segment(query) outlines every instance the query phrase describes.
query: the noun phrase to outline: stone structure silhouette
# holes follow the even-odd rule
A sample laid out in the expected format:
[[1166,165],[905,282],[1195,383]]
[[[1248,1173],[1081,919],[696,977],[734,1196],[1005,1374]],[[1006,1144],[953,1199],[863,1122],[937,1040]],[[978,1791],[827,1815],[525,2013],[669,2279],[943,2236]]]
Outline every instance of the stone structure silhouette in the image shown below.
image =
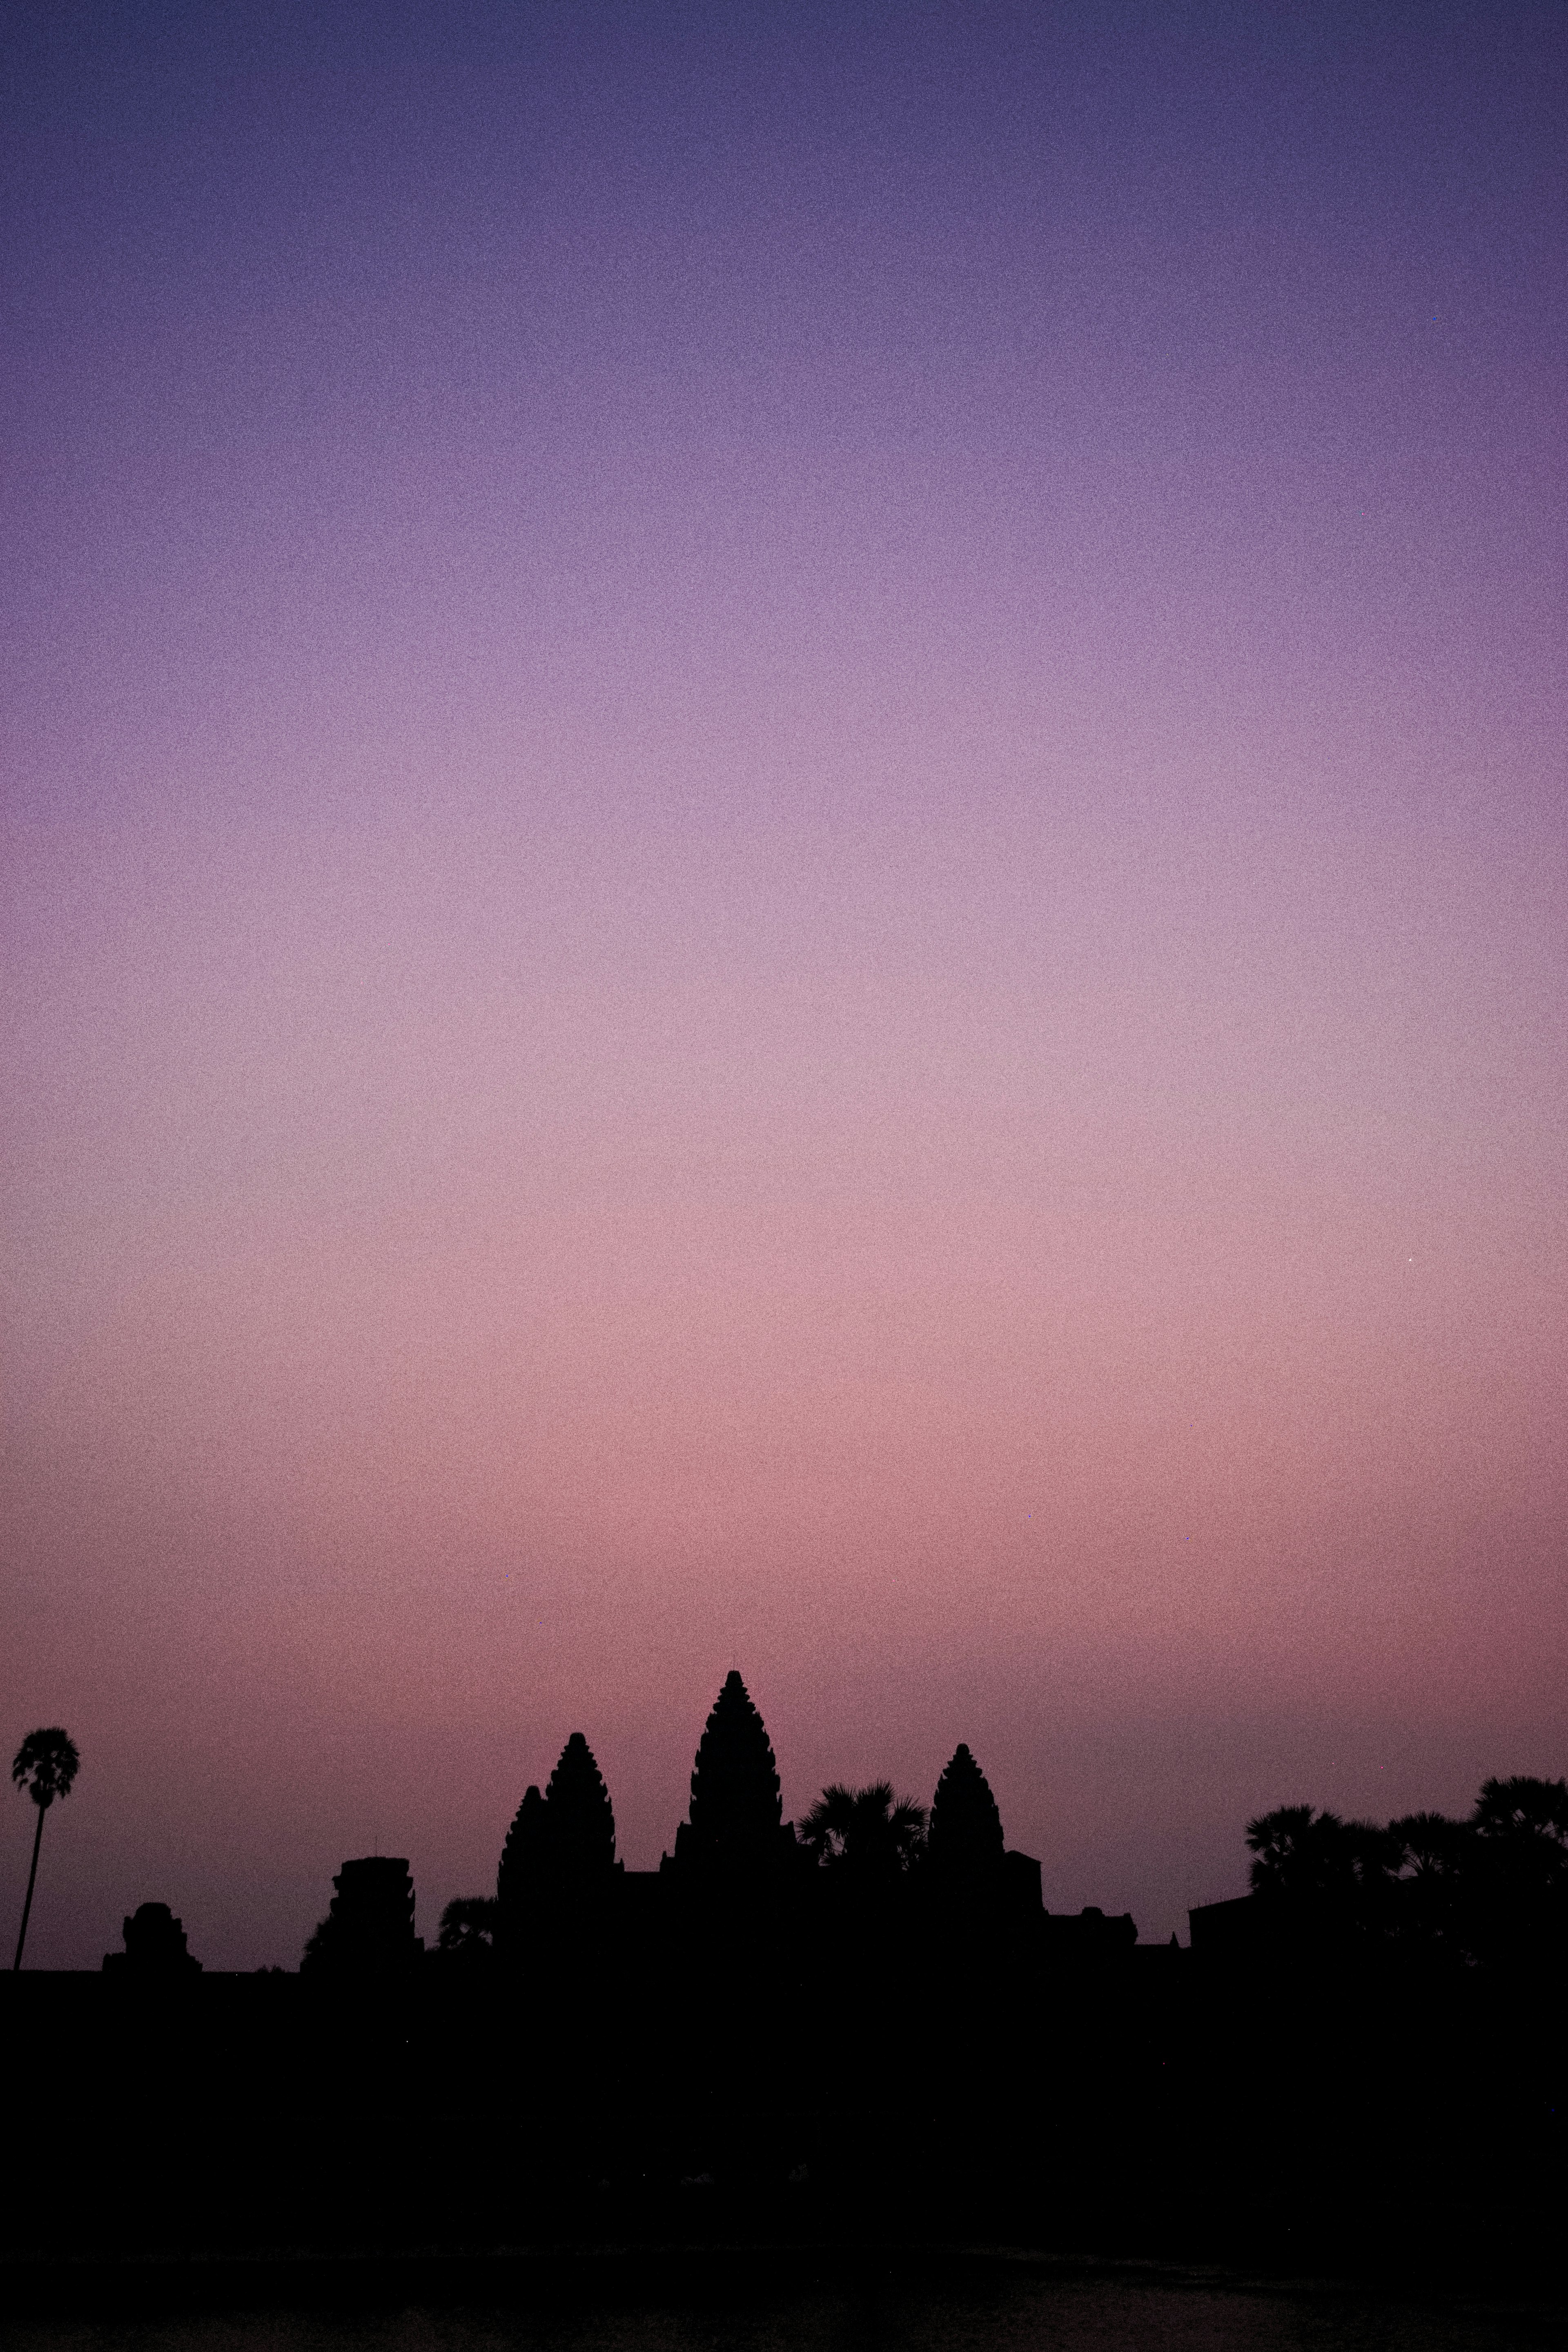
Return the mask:
[[[85,2202],[106,2243],[163,2245],[177,2224],[192,2249],[246,2241],[405,2249],[593,2241],[659,2243],[721,2213],[764,2247],[777,2231],[999,2242],[1066,2227],[1115,2237],[1145,2225],[1161,2247],[1184,2212],[1211,2216],[1224,2245],[1249,2212],[1276,2252],[1339,2214],[1357,2260],[1394,2225],[1437,2248],[1477,2225],[1516,2267],[1521,2248],[1557,2248],[1568,2163],[1559,2123],[1568,2083],[1568,1784],[1518,1778],[1488,1781],[1468,1822],[1421,1813],[1382,1826],[1286,1805],[1247,1825],[1257,1891],[1192,1913],[1192,1945],[1141,1946],[1131,1916],[1044,1911],[1039,1863],[1007,1847],[994,1794],[967,1745],[942,1770],[924,1850],[921,1807],[883,1782],[831,1785],[790,1825],[768,1732],[738,1673],[728,1675],[701,1734],[676,1854],[652,1872],[620,1865],[610,1792],[581,1733],[517,1811],[492,1895],[448,1901],[436,1951],[422,1957],[407,1863],[380,1855],[344,1863],[299,1979],[200,1970],[168,1906],[142,1904],[99,1977],[8,1972],[11,2070],[26,2086],[6,2210],[25,2231]],[[1440,2053],[1441,2063],[1390,2068],[1389,2049]],[[70,2179],[71,2199],[38,2200],[37,2180]]]
[[985,1777],[965,1744],[960,1744],[939,1779],[931,1811],[927,1843],[927,1867],[939,1882],[969,1887],[980,1884],[1000,1884],[1006,1851],[999,1810]]
[[183,1923],[163,1902],[145,1902],[122,1921],[124,1951],[104,1955],[103,1970],[140,1978],[177,1979],[201,1973],[202,1963],[190,1955]]
[[710,1878],[751,1878],[772,1872],[800,1853],[792,1825],[784,1824],[781,1788],[774,1755],[762,1717],[736,1669],[730,1672],[708,1718],[694,1759],[688,1821],[678,1828],[673,1865],[678,1872]]
[[395,1975],[412,1964],[424,1951],[423,1940],[414,1933],[415,1891],[406,1858],[377,1856],[345,1861],[333,1882],[335,1891],[328,1914],[309,1939],[301,1965],[302,1973],[363,1978]]
[[602,1774],[582,1732],[572,1733],[546,1788],[544,1798],[546,1833],[544,1852],[551,1876],[563,1887],[578,1892],[602,1884],[616,1864],[616,1832],[612,1804]]
[[544,1791],[531,1784],[510,1829],[497,1872],[497,1940],[515,1951],[531,1927],[543,1925],[547,1914],[557,1916],[601,1898],[617,1874],[614,1811],[604,1779],[584,1734],[574,1731],[566,1742]]
[[547,1835],[543,1794],[537,1785],[530,1784],[510,1827],[498,1867],[497,1886],[500,1936],[509,1937],[520,1927],[530,1897],[537,1895],[545,1875],[544,1850]]

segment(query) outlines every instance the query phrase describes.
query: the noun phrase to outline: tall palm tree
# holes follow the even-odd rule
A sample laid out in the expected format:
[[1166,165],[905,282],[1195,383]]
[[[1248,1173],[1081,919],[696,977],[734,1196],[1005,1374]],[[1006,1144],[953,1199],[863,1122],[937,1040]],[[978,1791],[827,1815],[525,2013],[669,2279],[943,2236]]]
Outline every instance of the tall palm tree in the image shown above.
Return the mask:
[[35,1730],[25,1738],[12,1764],[12,1780],[18,1789],[25,1789],[37,1809],[37,1820],[26,1894],[13,1971],[20,1970],[35,1886],[45,1812],[56,1799],[68,1794],[79,1766],[79,1751],[64,1729],[50,1727]]

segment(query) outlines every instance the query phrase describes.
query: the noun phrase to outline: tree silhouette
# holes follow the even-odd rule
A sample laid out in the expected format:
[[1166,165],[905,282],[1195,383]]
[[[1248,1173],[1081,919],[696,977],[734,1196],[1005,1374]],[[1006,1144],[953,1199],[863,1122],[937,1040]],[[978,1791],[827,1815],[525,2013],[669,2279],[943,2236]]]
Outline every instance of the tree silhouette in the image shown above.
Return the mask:
[[1508,1841],[1534,1852],[1548,1871],[1568,1870],[1568,1780],[1552,1781],[1517,1776],[1506,1779],[1492,1778],[1484,1782],[1472,1816],[1472,1824],[1482,1837]]
[[445,1907],[441,1915],[437,1937],[437,1949],[443,1952],[457,1951],[472,1954],[489,1949],[495,1939],[499,1905],[496,1897],[453,1898]]
[[68,1795],[79,1767],[79,1754],[68,1734],[58,1727],[35,1730],[25,1738],[10,1769],[14,1783],[27,1793],[38,1810],[29,1875],[13,1972],[20,1970],[35,1888],[45,1812],[56,1799]]
[[1568,1934],[1568,1783],[1518,1776],[1485,1781],[1469,1823],[1474,1837],[1474,1887],[1470,1908],[1478,1958],[1511,1966],[1557,1966]]
[[1295,1931],[1338,1939],[1388,1940],[1466,1966],[1551,1965],[1550,1954],[1568,1939],[1568,1783],[1516,1777],[1488,1780],[1468,1822],[1424,1811],[1393,1821],[1385,1829],[1303,1805],[1280,1807],[1247,1823],[1252,1893]]
[[931,1870],[941,1880],[973,1883],[999,1877],[1004,1865],[1005,1842],[999,1810],[983,1772],[965,1744],[960,1744],[940,1777],[931,1811],[927,1852]]
[[1400,1874],[1394,1892],[1394,1932],[1403,1943],[1467,1959],[1472,1956],[1476,1832],[1471,1825],[1429,1811],[1391,1822],[1388,1833],[1400,1849]]
[[1309,1843],[1316,1822],[1320,1846],[1327,1825],[1336,1831],[1342,1826],[1338,1815],[1316,1815],[1311,1804],[1277,1808],[1247,1822],[1246,1843],[1254,1858],[1249,1867],[1249,1887],[1254,1894],[1279,1893],[1309,1876]]
[[1389,1932],[1398,1916],[1396,1885],[1407,1851],[1397,1828],[1385,1829],[1306,1805],[1279,1808],[1247,1823],[1247,1843],[1254,1856],[1249,1874],[1252,1891],[1267,1903],[1290,1912],[1300,1925],[1318,1930],[1373,1937]]
[[891,1783],[882,1781],[854,1790],[834,1783],[825,1789],[800,1823],[799,1838],[819,1864],[852,1886],[887,1886],[905,1874],[924,1849],[926,1810],[910,1800],[896,1798]]
[[1435,1812],[1424,1811],[1397,1819],[1389,1824],[1389,1834],[1402,1845],[1405,1868],[1410,1881],[1434,1882],[1452,1880],[1461,1873],[1470,1853],[1473,1832],[1472,1826]]

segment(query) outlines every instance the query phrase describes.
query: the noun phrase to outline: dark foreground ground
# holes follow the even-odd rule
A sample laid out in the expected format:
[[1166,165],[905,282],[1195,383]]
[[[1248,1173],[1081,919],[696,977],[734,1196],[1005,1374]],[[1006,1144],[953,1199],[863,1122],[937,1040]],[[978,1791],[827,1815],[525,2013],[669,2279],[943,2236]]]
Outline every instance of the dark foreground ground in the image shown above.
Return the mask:
[[52,2292],[9,2301],[5,2341],[17,2352],[1537,2352],[1565,2341],[1568,2305],[1537,2297],[1370,2289],[1365,2284],[1264,2277],[1182,2265],[1078,2261],[996,2250],[744,2249],[735,2246],[438,2259],[405,2258],[266,2264],[156,2264],[56,2273]]
[[[1559,1970],[1489,1982],[1302,1951],[1209,1963],[1170,1948],[1064,1963],[1039,1937],[946,1925],[920,1939],[866,1920],[809,1936],[765,1917],[696,1916],[658,1948],[564,1942],[515,1965],[429,1963],[378,1984],[270,1976],[43,1975],[0,1979],[6,2118],[0,2142],[0,2305],[30,2347],[115,2343],[411,2347],[784,2344],[1486,2346],[1559,2340],[1568,2226],[1565,2009]],[[1073,2267],[977,2256],[984,2247],[1050,2248]],[[1351,2282],[1347,2296],[1285,2288],[1304,2277]]]

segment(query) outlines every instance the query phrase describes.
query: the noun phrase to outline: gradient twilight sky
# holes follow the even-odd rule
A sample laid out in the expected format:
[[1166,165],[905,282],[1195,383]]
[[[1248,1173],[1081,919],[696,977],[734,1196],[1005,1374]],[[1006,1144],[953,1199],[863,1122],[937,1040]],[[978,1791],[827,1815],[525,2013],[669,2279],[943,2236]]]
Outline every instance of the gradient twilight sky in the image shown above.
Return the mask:
[[[94,1966],[136,1901],[170,1900],[209,1967],[294,1961],[345,1854],[409,1853],[427,1937],[449,1895],[488,1890],[509,1815],[577,1727],[601,1759],[632,1866],[671,1843],[701,1722],[729,1666],[747,1675],[797,1813],[826,1778],[889,1774],[921,1798],[967,1738],[1056,1907],[1132,1908],[1146,1936],[1243,1885],[1247,1814],[1303,1798],[1361,1812],[1467,1807],[1483,1773],[1568,1769],[1568,793],[1565,788],[1568,15],[1560,6],[488,5],[48,5],[8,11],[4,89],[5,738],[5,1739],[62,1721],[85,1761],[47,1833],[29,1959]],[[5,1799],[0,1895],[20,1907],[32,1808]]]

